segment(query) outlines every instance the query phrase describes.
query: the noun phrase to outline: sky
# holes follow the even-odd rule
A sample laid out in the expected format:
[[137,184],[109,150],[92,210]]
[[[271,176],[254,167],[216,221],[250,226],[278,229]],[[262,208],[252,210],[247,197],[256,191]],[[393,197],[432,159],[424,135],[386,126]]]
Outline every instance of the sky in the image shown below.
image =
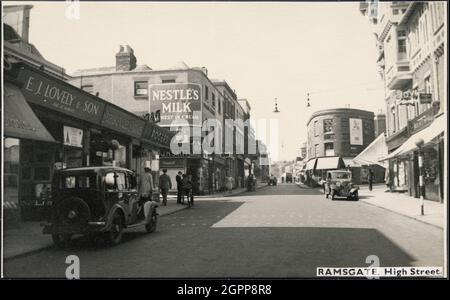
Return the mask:
[[[279,128],[278,143],[270,143],[270,137],[265,138],[278,160],[292,160],[299,155],[299,149],[306,140],[306,123],[310,115],[317,110],[349,106],[378,113],[384,106],[384,95],[383,82],[377,71],[375,39],[368,21],[358,10],[358,2],[337,3],[287,2],[282,3],[266,2],[205,2],[133,2],[98,2],[80,3],[79,19],[66,18],[68,4],[64,2],[20,2],[33,5],[30,20],[30,40],[46,59],[66,69],[69,74],[80,69],[115,65],[115,57],[120,45],[130,45],[134,50],[138,64],[146,64],[153,69],[164,69],[183,61],[190,67],[206,67],[210,78],[225,79],[236,92],[239,98],[246,98],[251,106],[252,119],[278,119]],[[310,93],[311,108],[306,107],[306,93]],[[273,113],[275,97],[281,113]],[[15,2],[3,2],[6,6]]]

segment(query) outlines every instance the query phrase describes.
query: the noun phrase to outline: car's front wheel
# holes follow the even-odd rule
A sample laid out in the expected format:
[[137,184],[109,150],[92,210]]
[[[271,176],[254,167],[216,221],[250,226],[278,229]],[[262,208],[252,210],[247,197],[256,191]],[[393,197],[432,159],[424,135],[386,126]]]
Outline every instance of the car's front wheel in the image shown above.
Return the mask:
[[123,232],[123,223],[122,216],[117,211],[113,216],[111,229],[107,232],[107,239],[110,244],[115,245],[119,244],[122,240]]

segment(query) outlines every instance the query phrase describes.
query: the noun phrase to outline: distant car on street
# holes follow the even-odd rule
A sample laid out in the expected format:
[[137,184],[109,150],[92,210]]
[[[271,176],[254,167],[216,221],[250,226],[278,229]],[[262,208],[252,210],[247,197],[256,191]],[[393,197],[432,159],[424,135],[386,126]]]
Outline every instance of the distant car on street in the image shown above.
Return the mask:
[[136,177],[133,171],[123,168],[107,166],[105,167],[89,167],[62,169],[55,172],[52,185],[52,202],[49,219],[43,230],[43,234],[51,234],[55,245],[63,247],[68,246],[73,235],[77,234],[88,235],[103,235],[110,244],[117,244],[121,242],[123,229],[141,226],[146,228],[147,232],[152,232],[156,229],[157,221],[157,205],[150,201],[138,199]]
[[293,177],[292,173],[286,173],[286,183],[292,183],[293,181]]
[[277,179],[276,177],[272,175],[272,176],[269,177],[268,185],[270,186],[271,185],[276,186],[277,184]]
[[334,200],[338,197],[345,197],[349,200],[351,199],[355,200],[359,199],[358,193],[359,187],[352,182],[352,175],[351,171],[341,170],[335,170],[331,171],[327,171],[326,178],[323,187],[326,198],[331,195],[331,199]]

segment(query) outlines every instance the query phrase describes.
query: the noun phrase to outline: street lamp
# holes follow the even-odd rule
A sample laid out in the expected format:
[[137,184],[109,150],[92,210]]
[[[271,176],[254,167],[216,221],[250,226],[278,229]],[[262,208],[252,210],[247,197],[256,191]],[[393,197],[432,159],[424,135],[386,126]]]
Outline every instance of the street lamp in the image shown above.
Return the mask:
[[423,155],[422,148],[424,144],[424,140],[422,138],[418,138],[415,142],[416,145],[418,149],[418,157],[419,177],[419,188],[420,198],[421,214],[423,217],[424,213],[424,195],[425,189],[424,189],[423,168]]
[[275,113],[279,113],[281,111],[278,110],[277,103],[277,98],[275,98],[275,108],[273,112]]

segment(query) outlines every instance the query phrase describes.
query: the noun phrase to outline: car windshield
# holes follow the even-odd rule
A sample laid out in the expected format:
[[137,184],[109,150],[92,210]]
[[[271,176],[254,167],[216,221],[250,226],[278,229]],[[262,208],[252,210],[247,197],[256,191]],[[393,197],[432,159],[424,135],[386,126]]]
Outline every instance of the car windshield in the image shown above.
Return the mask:
[[347,172],[334,172],[336,173],[332,173],[332,178],[335,179],[349,179],[351,178],[351,174]]
[[64,189],[86,188],[96,188],[96,174],[63,174],[61,182],[63,190]]

